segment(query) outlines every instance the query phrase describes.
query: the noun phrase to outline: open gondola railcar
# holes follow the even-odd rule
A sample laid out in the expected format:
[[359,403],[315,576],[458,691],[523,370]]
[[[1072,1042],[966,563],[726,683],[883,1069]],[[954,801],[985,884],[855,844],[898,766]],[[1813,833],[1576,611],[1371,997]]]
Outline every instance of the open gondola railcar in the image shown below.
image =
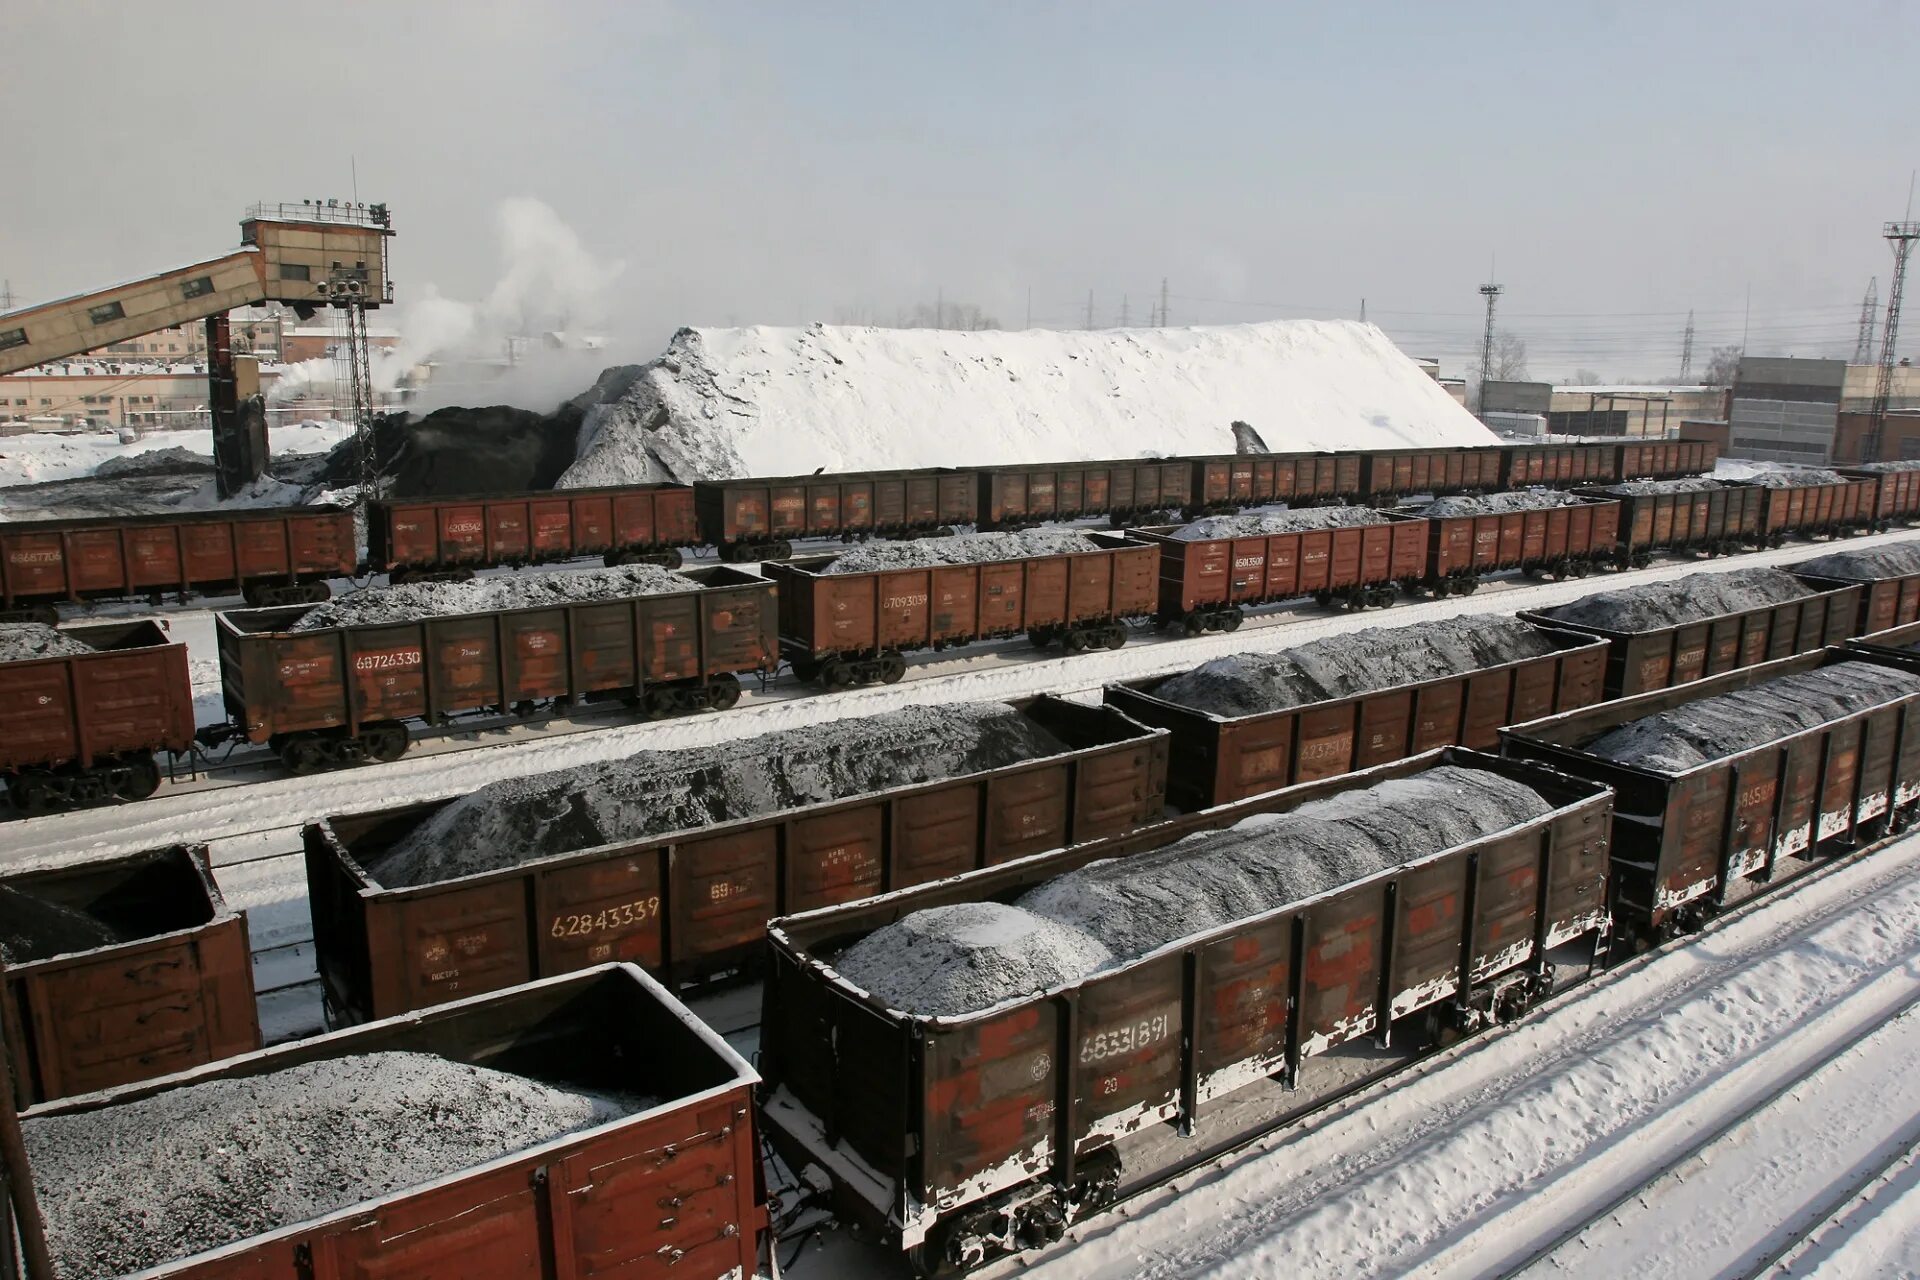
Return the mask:
[[1782,859],[1830,844],[1847,847],[1879,837],[1920,795],[1920,692],[1679,771],[1603,758],[1583,749],[1610,729],[1678,706],[1836,664],[1871,662],[1896,665],[1876,655],[1825,649],[1501,729],[1503,755],[1536,762],[1611,788],[1617,796],[1612,848],[1616,921],[1654,942],[1696,925],[1724,906],[1741,881],[1765,882]]
[[776,604],[772,583],[725,566],[686,572],[699,589],[627,598],[291,631],[307,606],[222,613],[216,621],[222,688],[230,723],[201,732],[204,741],[234,737],[268,744],[296,774],[401,756],[409,748],[411,722],[439,728],[462,713],[499,712],[531,717],[540,706],[566,706],[607,698],[627,698],[657,714],[732,706],[740,695],[739,674],[770,670],[776,661]]
[[30,815],[57,806],[143,799],[157,790],[163,773],[156,754],[190,750],[195,736],[193,698],[186,645],[174,643],[156,621],[141,619],[67,627],[61,634],[88,646],[90,651],[79,655],[28,658],[0,664],[0,773],[15,808]]
[[307,826],[304,839],[318,963],[330,1016],[338,1023],[381,1017],[610,960],[631,961],[677,985],[759,962],[766,920],[1129,832],[1163,820],[1167,738],[1115,711],[1042,697],[1020,705],[1022,712],[1066,744],[1068,752],[971,774],[550,856],[499,870],[421,886],[387,888],[366,868],[445,803],[331,817]]
[[253,605],[322,602],[330,596],[327,580],[352,577],[359,561],[352,512],[336,507],[300,507],[155,515],[19,521],[0,524],[0,620],[57,621],[56,604],[117,599],[160,599],[241,594]]
[[1060,643],[1070,652],[1099,647],[1117,649],[1125,643],[1127,621],[1151,616],[1155,607],[1154,560],[1152,550],[1114,534],[1087,533],[1090,551],[1028,556],[1009,560],[835,574],[826,572],[833,556],[767,563],[762,569],[778,587],[781,652],[800,678],[835,688],[874,681],[895,682],[905,673],[905,652],[959,646],[986,639],[1026,634],[1037,647]]
[[[761,1037],[765,1130],[793,1168],[819,1165],[833,1182],[839,1209],[903,1252],[922,1274],[960,1268],[1052,1239],[1144,1176],[1133,1158],[1173,1132],[1204,1134],[1193,1146],[1225,1145],[1219,1128],[1237,1123],[1222,1098],[1243,1089],[1281,1090],[1312,1073],[1311,1059],[1371,1034],[1383,1040],[1395,1022],[1449,1010],[1468,1027],[1517,1009],[1542,988],[1548,950],[1606,932],[1606,842],[1612,798],[1605,788],[1511,761],[1451,750],[1259,797],[1185,820],[1177,833],[1190,834],[1448,763],[1495,770],[1527,783],[1556,806],[1538,819],[1191,938],[1067,984],[963,1016],[927,1017],[894,1011],[841,978],[831,964],[844,947],[915,910],[961,902],[1011,899],[1038,883],[1089,862],[1155,848],[1174,837],[1159,831],[773,922]],[[1284,1094],[1257,1132],[1291,1119]]]
[[1514,570],[1565,577],[1582,576],[1614,561],[1621,514],[1619,502],[1586,498],[1570,505],[1536,510],[1437,516],[1418,506],[1389,511],[1395,521],[1418,521],[1428,526],[1424,574],[1417,585],[1435,595],[1472,593],[1485,574]]
[[1194,501],[1192,469],[1187,459],[1128,459],[1122,460],[989,466],[972,471],[977,487],[978,524],[982,530],[1017,530],[1049,522],[1105,516],[1118,521],[1187,509]]
[[514,566],[600,556],[606,564],[655,563],[674,569],[683,562],[679,548],[701,544],[691,487],[677,485],[640,485],[484,496],[380,499],[367,504],[369,566],[396,582],[497,566]]
[[737,562],[791,557],[794,539],[893,537],[952,531],[952,526],[976,522],[975,472],[925,469],[696,481],[693,486],[696,516],[703,541],[717,547],[723,559]]
[[[324,1060],[384,1052],[431,1054],[570,1090],[641,1101],[641,1109],[382,1196],[166,1262],[138,1273],[145,1280],[364,1280],[368,1277],[666,1276],[718,1280],[755,1274],[767,1223],[751,1094],[758,1078],[752,1068],[660,986],[632,966],[609,966],[228,1059],[186,1072],[32,1108],[21,1117],[29,1132],[41,1119],[112,1107],[210,1081],[244,1078]],[[342,1123],[367,1125],[366,1115],[349,1115]]]

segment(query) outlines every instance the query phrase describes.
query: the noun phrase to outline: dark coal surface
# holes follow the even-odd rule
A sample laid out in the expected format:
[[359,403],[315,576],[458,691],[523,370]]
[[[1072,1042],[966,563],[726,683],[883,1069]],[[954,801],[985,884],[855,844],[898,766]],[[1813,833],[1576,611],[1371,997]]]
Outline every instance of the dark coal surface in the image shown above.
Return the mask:
[[640,1110],[645,1099],[613,1099],[555,1088],[529,1079],[417,1053],[387,1052],[317,1061],[250,1078],[211,1081],[96,1110],[27,1120],[22,1126],[60,1280],[108,1280],[378,1198]]
[[1817,557],[1794,567],[1798,571],[1813,575],[1853,581],[1863,581],[1920,574],[1920,540],[1861,550],[1839,552]]
[[97,479],[131,476],[164,475],[195,475],[203,477],[214,474],[214,466],[209,458],[178,446],[111,458],[99,465],[92,474]]
[[1878,706],[1920,691],[1920,675],[1860,662],[1843,662],[1811,672],[1777,678],[1751,688],[1698,701],[1621,725],[1586,745],[1585,750],[1602,758],[1664,771],[1678,772],[1770,742],[1797,730],[1812,728],[1845,715]]
[[1682,478],[1684,479],[1630,481],[1608,487],[1603,491],[1611,494],[1632,496],[1687,492],[1709,491],[1728,487],[1720,481],[1704,478]]
[[130,940],[104,922],[87,913],[0,882],[0,958],[11,964],[37,961],[57,955],[89,950]]
[[364,589],[323,603],[297,619],[289,630],[303,631],[342,626],[402,622],[423,618],[611,600],[700,589],[700,582],[654,565],[636,565],[592,570],[512,573],[452,582],[420,582]]
[[1493,514],[1550,509],[1565,506],[1577,505],[1586,500],[1577,495],[1553,490],[1534,489],[1479,496],[1452,496],[1438,499],[1416,510],[1416,514],[1433,519],[1473,515]]
[[947,907],[912,913],[855,944],[833,962],[842,976],[897,1008],[923,1015],[960,1015],[1094,973],[1192,935],[1220,928],[1550,812],[1552,805],[1528,787],[1488,772],[1447,766],[1301,806],[1289,814],[1252,816],[1224,832],[1204,833],[1151,853],[1094,863],[1035,887],[1010,907],[991,903],[966,914]]
[[656,834],[692,829],[922,782],[957,777],[1062,753],[1066,746],[1011,706],[989,703],[914,707],[698,748],[645,752],[595,766],[494,783],[446,806],[398,842],[368,869],[380,884],[392,887],[425,884],[510,867],[533,859]]
[[839,555],[820,571],[828,575],[950,565],[1005,561],[1040,556],[1087,553],[1103,549],[1097,543],[1078,531],[1039,529],[1015,532],[993,532],[906,541],[877,541],[865,543]]
[[[550,415],[506,406],[443,408],[416,420],[404,413],[386,415],[376,422],[373,448],[390,496],[406,497],[501,493],[550,489],[574,459],[583,411],[569,403]],[[359,444],[351,438],[331,451],[321,477],[335,487],[358,483],[360,472]]]
[[1493,666],[1554,652],[1554,645],[1539,629],[1512,617],[1464,617],[1397,628],[1370,628],[1313,642],[1283,652],[1238,654],[1214,660],[1162,682],[1153,692],[1161,699],[1227,718],[1280,710]]
[[77,656],[93,652],[91,647],[47,625],[36,623],[0,623],[0,663],[40,658]]
[[1385,514],[1371,508],[1352,506],[1327,506],[1287,510],[1264,514],[1255,513],[1205,517],[1172,530],[1170,536],[1183,541],[1198,541],[1383,524],[1388,522]]
[[1783,603],[1815,594],[1815,589],[1787,572],[1769,568],[1756,568],[1722,573],[1697,573],[1670,581],[1598,593],[1543,612],[1557,620],[1625,632],[1645,631]]
[[1764,470],[1742,478],[1742,482],[1762,487],[1780,489],[1841,483],[1843,478],[1831,470],[1812,468],[1787,470]]

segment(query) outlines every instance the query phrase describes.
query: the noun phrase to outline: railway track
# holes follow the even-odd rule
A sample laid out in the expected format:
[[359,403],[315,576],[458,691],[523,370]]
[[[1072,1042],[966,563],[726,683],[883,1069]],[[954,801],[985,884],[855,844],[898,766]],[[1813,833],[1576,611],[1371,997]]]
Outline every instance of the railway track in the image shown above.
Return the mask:
[[[1498,1206],[1434,1205],[1433,1238],[1422,1247],[1387,1255],[1399,1225],[1382,1219],[1373,1232],[1356,1231],[1353,1219],[1393,1202],[1367,1189],[1423,1176],[1408,1161],[1458,1162],[1444,1146],[1457,1130],[1484,1127],[1568,1068],[1598,1058],[1626,1032],[1656,1027],[1671,1011],[1714,998],[1781,950],[1811,946],[1862,904],[1904,894],[1920,908],[1920,838],[1894,838],[1843,860],[1816,864],[1745,899],[1698,934],[1631,957],[1551,998],[1525,1019],[1423,1057],[1327,1099],[1310,1116],[1201,1154],[1124,1195],[1116,1209],[1078,1225],[1058,1247],[997,1262],[978,1273],[989,1278],[1029,1272],[1090,1280],[1171,1280],[1235,1260],[1229,1274],[1259,1275],[1284,1257],[1292,1274],[1343,1274],[1519,1275],[1551,1251],[1525,1247],[1502,1259],[1497,1241],[1551,1236],[1558,1247],[1604,1216],[1588,1199],[1575,1221],[1532,1232],[1512,1214],[1547,1196],[1545,1181],[1527,1184]],[[1920,1002],[1920,974],[1904,951],[1880,964],[1858,986],[1878,993],[1848,1007],[1860,1032]],[[1218,1235],[1198,1233],[1179,1200],[1193,1194],[1233,1206]],[[1624,1178],[1636,1190],[1686,1158],[1685,1154]],[[1354,1256],[1353,1243],[1371,1233],[1383,1255]],[[1777,903],[1792,913],[1790,927],[1779,928],[1764,909]],[[1393,1115],[1384,1125],[1370,1118],[1370,1109],[1392,1097]],[[1681,976],[1657,983],[1650,975],[1663,960]],[[1138,1232],[1164,1212],[1165,1233]],[[1617,1178],[1603,1204],[1624,1202]],[[1632,1132],[1618,1145],[1639,1150],[1641,1137]],[[803,1269],[790,1271],[802,1280],[831,1273]],[[1436,1198],[1445,1198],[1448,1179],[1434,1182]],[[1920,1016],[1903,1021],[1920,1035]]]

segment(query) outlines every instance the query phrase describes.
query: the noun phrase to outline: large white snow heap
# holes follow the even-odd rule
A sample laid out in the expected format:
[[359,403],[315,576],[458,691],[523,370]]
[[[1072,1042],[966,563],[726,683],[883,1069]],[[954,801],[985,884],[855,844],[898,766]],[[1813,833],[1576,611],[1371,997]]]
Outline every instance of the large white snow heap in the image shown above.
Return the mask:
[[1248,421],[1272,450],[1488,444],[1495,438],[1374,326],[1344,321],[1285,321],[1236,326],[1094,331],[948,331],[850,327],[681,329],[661,357],[645,365],[610,370],[587,395],[579,458],[560,480],[560,487],[812,472],[1234,452],[1231,422]]

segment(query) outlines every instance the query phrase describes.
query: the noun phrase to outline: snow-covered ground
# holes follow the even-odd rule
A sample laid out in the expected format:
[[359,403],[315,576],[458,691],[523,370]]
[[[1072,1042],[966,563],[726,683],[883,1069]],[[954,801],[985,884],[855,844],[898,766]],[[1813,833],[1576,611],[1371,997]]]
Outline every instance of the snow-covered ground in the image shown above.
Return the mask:
[[661,357],[617,380],[609,373],[582,429],[583,454],[560,482],[565,487],[675,479],[873,469],[1234,452],[1231,422],[1246,420],[1274,450],[1490,444],[1496,439],[1375,327],[1348,321],[1283,321],[1239,326],[1090,331],[947,331],[850,327],[683,329]]
[[[90,476],[107,461],[178,447],[212,461],[211,429],[199,428],[150,432],[143,437],[123,444],[117,431],[102,431],[68,435],[39,432],[0,438],[0,488]],[[308,420],[270,426],[269,447],[274,455],[326,452],[352,434],[352,426],[341,422]]]

